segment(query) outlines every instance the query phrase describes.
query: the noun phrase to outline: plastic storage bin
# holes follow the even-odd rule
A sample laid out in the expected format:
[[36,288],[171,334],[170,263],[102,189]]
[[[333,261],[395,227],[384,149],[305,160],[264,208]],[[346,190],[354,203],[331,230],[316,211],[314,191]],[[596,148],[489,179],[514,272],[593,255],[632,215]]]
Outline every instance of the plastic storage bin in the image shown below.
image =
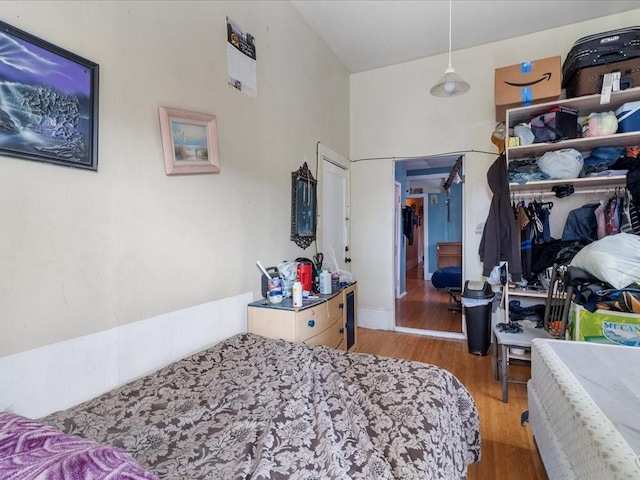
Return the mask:
[[615,113],[618,120],[618,126],[617,133],[625,133],[635,131],[640,131],[640,100],[635,102],[629,102],[625,103],[618,108]]
[[627,346],[640,347],[640,314],[603,310],[598,310],[591,312],[585,309],[581,305],[573,304],[569,318],[569,335],[572,340],[623,345]]
[[468,350],[470,354],[486,356],[491,343],[491,322],[492,306],[494,295],[490,285],[486,282],[474,282],[466,281],[464,287],[462,294],[462,304],[464,310],[467,334]]

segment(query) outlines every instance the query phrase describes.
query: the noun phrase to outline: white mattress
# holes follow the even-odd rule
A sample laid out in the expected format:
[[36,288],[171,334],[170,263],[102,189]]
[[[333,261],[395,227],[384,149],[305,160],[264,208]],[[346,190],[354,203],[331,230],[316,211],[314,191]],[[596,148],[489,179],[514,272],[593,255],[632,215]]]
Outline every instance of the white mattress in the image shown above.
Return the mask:
[[532,429],[535,433],[535,438],[539,453],[544,461],[545,470],[549,479],[556,480],[575,480],[576,476],[558,438],[554,432],[554,428],[547,416],[544,408],[530,379],[528,385],[528,394],[529,422]]
[[[557,340],[535,339],[532,344],[532,377],[529,383],[530,423],[542,457],[551,479],[566,478],[603,480],[608,479],[640,479],[640,348],[598,344],[586,342],[569,342]],[[562,472],[555,476],[552,471]]]

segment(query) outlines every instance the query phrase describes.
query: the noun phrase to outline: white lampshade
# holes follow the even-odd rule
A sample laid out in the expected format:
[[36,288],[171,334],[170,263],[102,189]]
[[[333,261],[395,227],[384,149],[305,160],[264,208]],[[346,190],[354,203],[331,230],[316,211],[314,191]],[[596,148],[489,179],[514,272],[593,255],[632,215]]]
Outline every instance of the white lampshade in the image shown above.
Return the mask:
[[451,42],[451,31],[452,1],[450,0],[449,3],[449,63],[444,75],[440,79],[430,90],[431,94],[438,97],[451,97],[463,94],[470,89],[470,84],[461,78],[455,71],[452,66],[451,59]]
[[435,85],[430,90],[431,94],[438,97],[451,97],[463,94],[470,89],[470,84],[460,77],[450,65],[445,71],[445,73]]

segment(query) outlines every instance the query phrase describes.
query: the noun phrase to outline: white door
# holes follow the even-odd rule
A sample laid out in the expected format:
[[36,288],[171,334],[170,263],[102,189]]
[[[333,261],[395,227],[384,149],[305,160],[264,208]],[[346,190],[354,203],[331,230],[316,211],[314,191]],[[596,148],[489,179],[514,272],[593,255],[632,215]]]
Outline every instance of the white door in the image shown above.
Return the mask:
[[321,191],[321,210],[320,214],[321,238],[320,250],[324,256],[323,269],[335,270],[335,265],[330,251],[333,250],[339,269],[350,271],[351,252],[349,250],[349,167],[348,160],[320,143],[318,151],[318,160],[322,168]]

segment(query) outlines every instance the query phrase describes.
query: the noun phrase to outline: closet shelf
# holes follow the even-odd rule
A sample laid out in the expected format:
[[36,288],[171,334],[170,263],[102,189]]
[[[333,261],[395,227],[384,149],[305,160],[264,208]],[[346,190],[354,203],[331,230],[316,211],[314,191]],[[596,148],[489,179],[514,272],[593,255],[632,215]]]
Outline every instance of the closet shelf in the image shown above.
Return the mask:
[[558,179],[528,182],[524,184],[512,183],[509,184],[509,190],[512,192],[529,192],[546,191],[557,185],[572,184],[576,193],[580,193],[580,189],[595,189],[600,188],[604,190],[626,185],[626,175],[621,176],[599,177],[590,177],[571,179]]
[[532,298],[545,299],[548,295],[548,291],[541,291],[537,290],[525,289],[520,287],[516,287],[508,286],[508,292],[509,296],[522,297],[528,297]]
[[560,105],[578,110],[580,116],[585,116],[593,112],[615,111],[622,104],[633,101],[637,101],[640,96],[640,87],[636,87],[617,92],[613,92],[609,103],[605,104],[600,104],[600,95],[598,94],[553,101],[541,104],[524,107],[518,107],[507,111],[509,118],[509,126],[513,126],[518,123],[530,121],[532,117],[545,113],[554,107]]
[[[585,117],[594,112],[616,111],[624,103],[640,100],[640,87],[636,87],[612,93],[609,104],[600,104],[601,96],[598,94],[561,100],[507,110],[507,125],[511,128],[519,123],[528,122],[534,117],[542,114],[557,106],[562,106],[577,109],[580,117]],[[576,149],[584,155],[589,153],[596,146],[611,146],[622,147],[640,145],[640,131],[636,131],[603,136],[571,139],[553,143],[537,143],[506,148],[506,155],[507,161],[531,157],[541,157],[545,152],[569,148]]]
[[588,137],[565,140],[560,142],[550,143],[537,143],[513,147],[509,147],[507,151],[508,155],[508,160],[513,160],[532,157],[539,157],[548,152],[563,149],[571,148],[579,151],[584,155],[591,151],[594,147],[601,146],[623,147],[640,145],[640,132],[636,132],[620,133],[611,135],[595,137]]

